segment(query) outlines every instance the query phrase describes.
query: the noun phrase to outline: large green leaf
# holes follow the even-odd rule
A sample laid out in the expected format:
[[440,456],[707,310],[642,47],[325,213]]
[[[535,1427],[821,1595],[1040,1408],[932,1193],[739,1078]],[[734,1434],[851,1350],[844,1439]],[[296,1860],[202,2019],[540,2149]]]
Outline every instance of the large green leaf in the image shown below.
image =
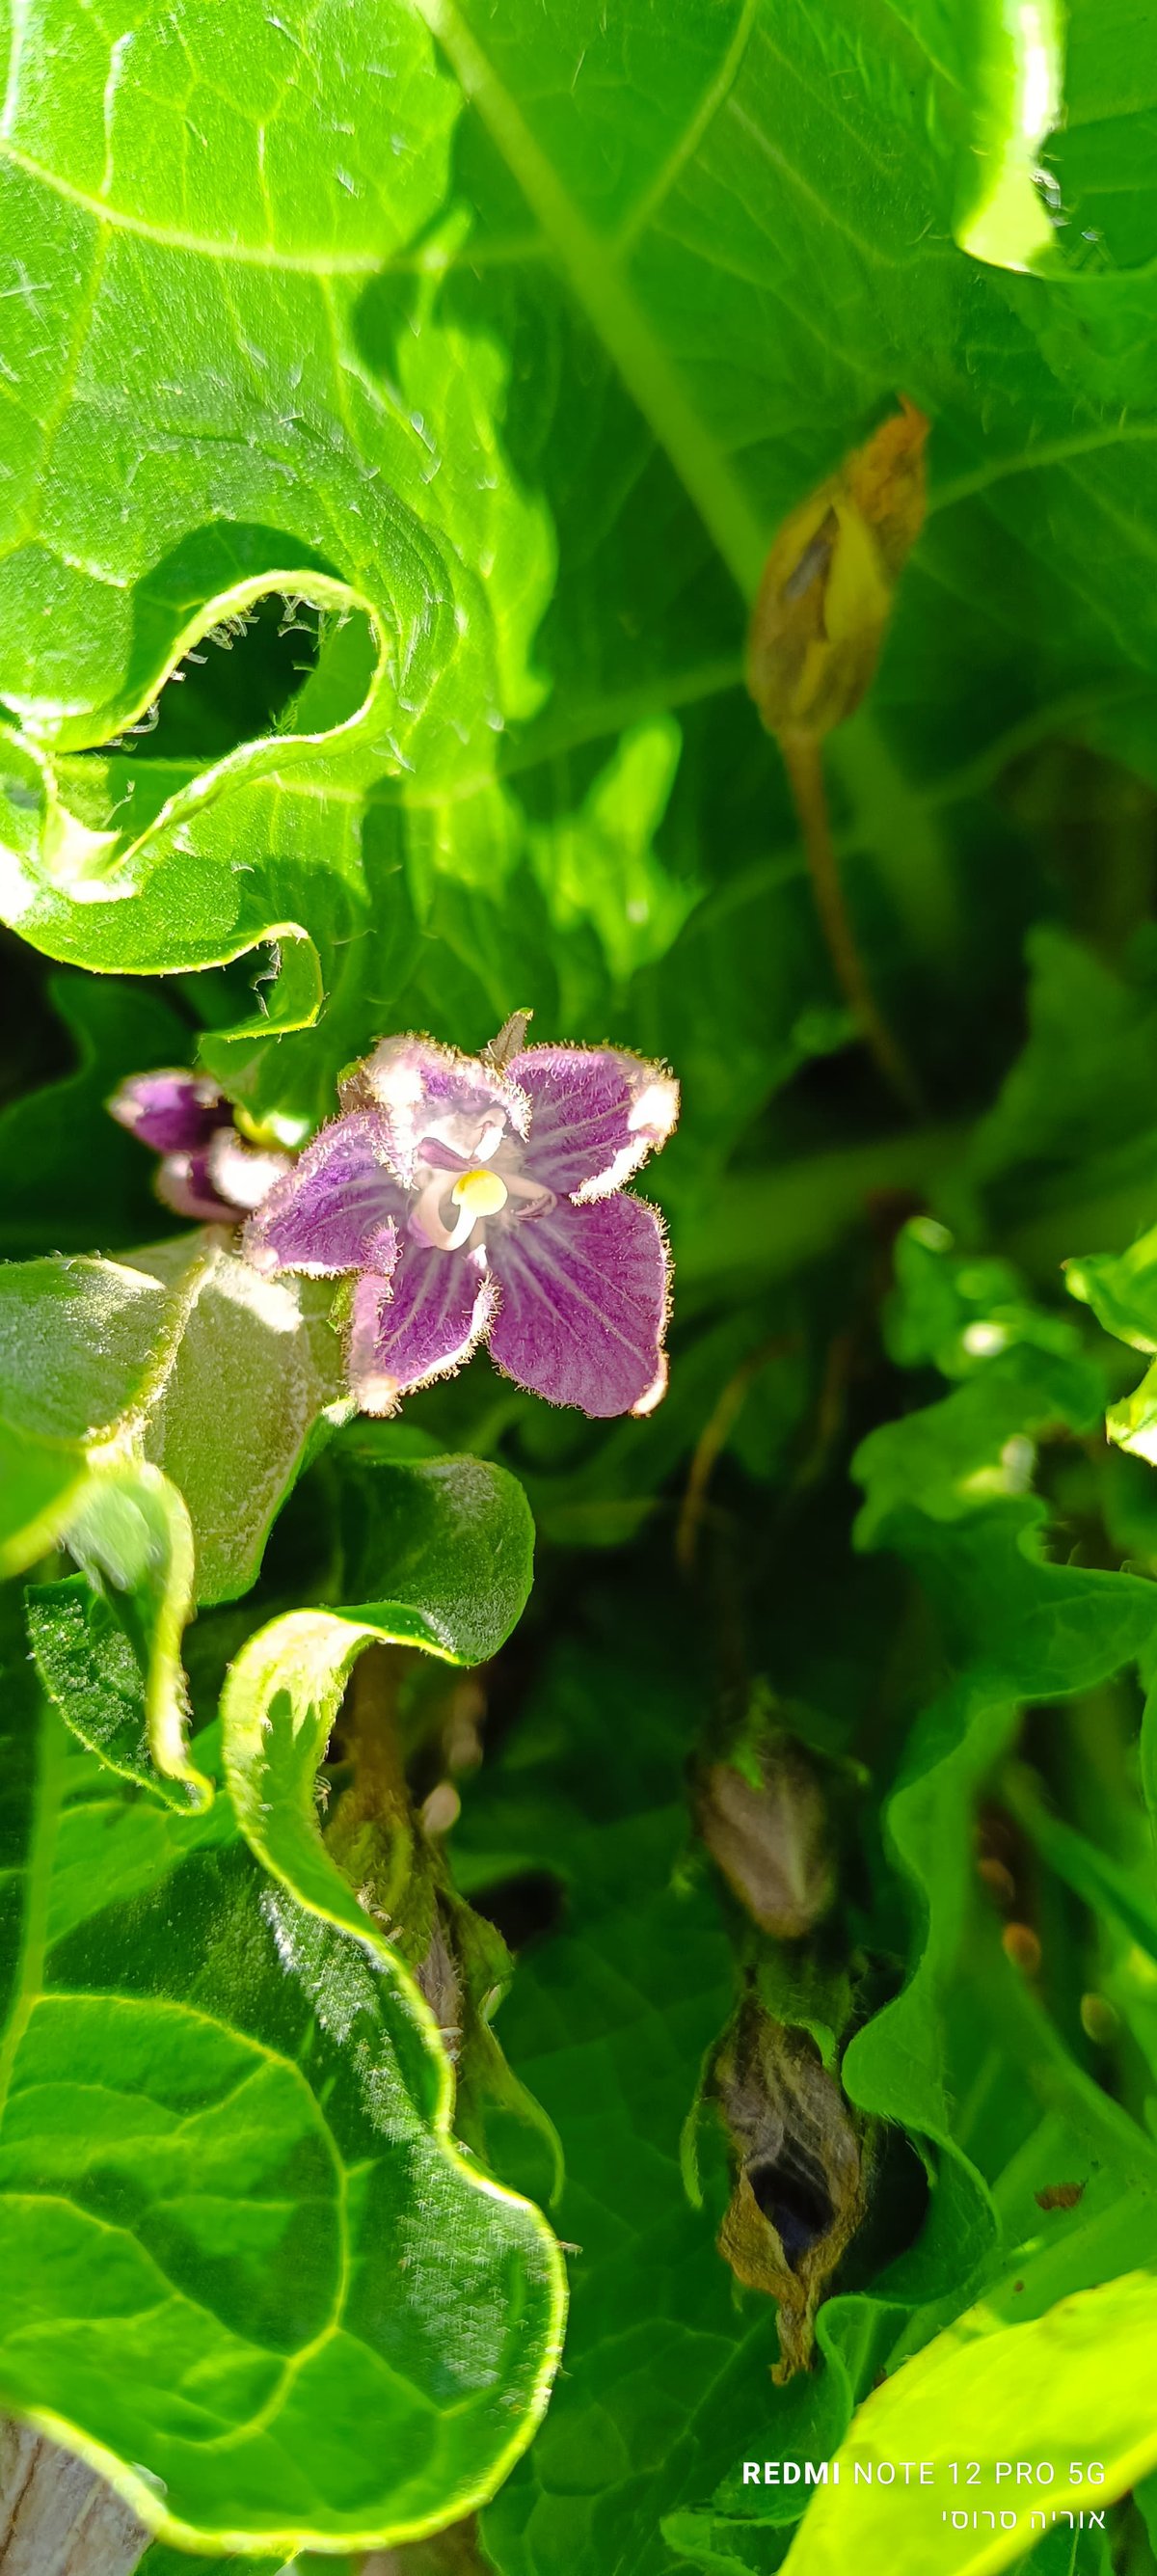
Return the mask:
[[[1032,2546],[1034,2504],[1039,2532],[1056,2516],[1101,2511],[1155,2465],[1157,2438],[1144,2388],[1157,2318],[1157,2279],[1135,2272],[1066,2301],[1030,2324],[993,2329],[984,2312],[966,2316],[864,2403],[840,2452],[840,2482],[819,2494],[785,2562],[793,2576],[823,2576],[845,2566],[850,2548],[867,2575],[966,2569],[968,2576],[994,2576]],[[856,2461],[866,2469],[907,2458],[929,2463],[934,2495],[895,2482],[855,2484]],[[1053,2470],[1046,2493],[1026,2502],[1011,2473],[1018,2459]],[[957,2461],[962,2482],[953,2490],[950,2461]],[[967,2484],[974,2461],[981,2475]]]
[[541,2413],[558,2346],[559,2260],[538,2213],[482,2178],[449,2141],[449,2075],[427,2006],[392,1953],[319,1923],[261,1877],[220,1800],[205,1820],[180,1818],[138,1788],[127,1792],[65,1729],[17,1651],[6,1680],[3,2115],[0,2131],[0,2206],[5,2292],[0,2338],[0,2402],[98,2465],[151,2527],[188,2548],[370,2545],[430,2528],[492,2490]]
[[[98,35],[73,0],[45,0],[22,24],[6,129],[6,232],[15,246],[34,229],[52,279],[12,295],[10,659],[2,691],[36,749],[13,747],[12,913],[53,952],[107,967],[205,962],[282,931],[282,993],[267,1038],[316,1010],[315,952],[330,1002],[318,1043],[213,1040],[235,1081],[296,1116],[317,1116],[334,1066],[392,1009],[423,1008],[477,1038],[532,972],[555,1013],[594,1004],[646,939],[671,937],[683,897],[627,879],[648,842],[644,790],[603,928],[593,891],[606,875],[605,811],[649,726],[679,710],[686,750],[666,830],[677,855],[706,844],[715,884],[666,965],[646,969],[630,1012],[671,1014],[703,1083],[703,1129],[725,1139],[807,1055],[847,1037],[816,942],[775,763],[736,692],[741,616],[774,522],[903,384],[934,416],[932,522],[908,581],[874,716],[858,718],[834,755],[867,933],[909,981],[896,998],[919,1017],[929,964],[965,952],[978,979],[1007,971],[1000,940],[978,938],[975,863],[1008,931],[1023,917],[994,816],[980,836],[963,803],[997,777],[1009,750],[1152,696],[1153,614],[1137,545],[1102,544],[1099,529],[1149,524],[1147,445],[1135,426],[1152,391],[1144,268],[1085,273],[1056,250],[1033,277],[1044,222],[1019,109],[1027,62],[994,10],[950,28],[930,6],[874,16],[734,1],[667,34],[644,7],[554,15],[397,5],[354,41],[326,14],[301,49],[295,12],[255,43],[231,6],[214,26],[213,55],[244,56],[245,78],[222,94],[195,27],[171,44],[162,12]],[[64,757],[139,715],[183,647],[272,590],[356,613],[369,649],[332,634],[321,663],[350,681],[309,683],[275,739],[198,762],[191,724],[180,759]],[[1075,46],[1067,70],[1067,123],[1138,132],[1128,47],[1114,37],[1106,62]],[[547,891],[569,936],[564,998],[530,901],[548,850]],[[588,974],[569,887],[579,882],[605,963]],[[725,995],[734,1059],[722,1084],[707,1042]],[[1017,213],[977,205],[977,170],[1004,174]],[[168,314],[181,310],[182,372],[167,375]],[[198,139],[192,171],[174,144],[186,112]],[[416,922],[440,933],[436,962],[415,941]],[[494,726],[531,725],[505,753]],[[51,460],[33,423],[52,415]]]

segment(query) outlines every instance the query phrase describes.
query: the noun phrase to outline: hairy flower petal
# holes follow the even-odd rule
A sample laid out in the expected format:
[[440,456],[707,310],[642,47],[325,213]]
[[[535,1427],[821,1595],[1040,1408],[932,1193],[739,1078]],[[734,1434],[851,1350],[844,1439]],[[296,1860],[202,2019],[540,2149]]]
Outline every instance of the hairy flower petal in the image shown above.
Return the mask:
[[651,1149],[661,1147],[674,1127],[679,1107],[679,1086],[664,1067],[615,1050],[543,1046],[527,1049],[512,1061],[509,1074],[530,1101],[531,1117],[525,1167],[530,1176],[558,1194],[585,1200],[608,1196],[638,1169]]
[[354,1295],[349,1360],[351,1386],[360,1408],[375,1415],[391,1413],[403,1392],[450,1373],[469,1356],[487,1329],[494,1308],[495,1292],[481,1256],[463,1251],[447,1252],[423,1246],[407,1235],[402,1240],[396,1264],[389,1278],[368,1273],[359,1280]]
[[501,1290],[501,1302],[491,1335],[491,1353],[498,1367],[522,1385],[556,1403],[577,1406],[594,1418],[648,1410],[664,1389],[662,1339],[668,1303],[668,1257],[661,1221],[654,1207],[629,1195],[578,1207],[560,1198],[551,1210],[494,1233],[488,1243],[490,1261]]
[[338,1118],[322,1129],[284,1178],[276,1182],[245,1230],[245,1249],[251,1261],[264,1270],[288,1269],[319,1277],[365,1268],[388,1276],[395,1258],[397,1231],[406,1216],[406,1201],[389,1166],[382,1119],[366,1112]]
[[343,1107],[374,1110],[379,1116],[389,1158],[400,1180],[410,1185],[419,1161],[436,1159],[426,1150],[432,1144],[449,1149],[451,1157],[485,1160],[488,1140],[495,1142],[508,1126],[517,1134],[525,1133],[528,1104],[514,1083],[482,1062],[420,1037],[398,1037],[385,1040],[341,1084]]
[[232,1123],[232,1111],[214,1084],[183,1069],[169,1069],[135,1076],[123,1082],[108,1103],[109,1113],[147,1145],[162,1154],[193,1155],[205,1147],[216,1130]]

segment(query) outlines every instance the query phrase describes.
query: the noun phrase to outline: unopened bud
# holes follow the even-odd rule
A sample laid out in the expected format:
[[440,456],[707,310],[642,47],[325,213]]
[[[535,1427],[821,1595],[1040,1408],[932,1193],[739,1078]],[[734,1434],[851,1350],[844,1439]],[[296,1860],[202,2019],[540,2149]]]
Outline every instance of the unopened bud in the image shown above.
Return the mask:
[[898,576],[924,521],[926,417],[902,394],[900,409],[788,516],[772,542],[752,618],[748,642],[747,685],[767,729],[776,735],[820,738],[855,712],[873,678],[891,610]]
[[699,1795],[699,1822],[704,1842],[741,1903],[761,1928],[779,1939],[802,1939],[829,1908],[834,1890],[834,1873],[824,1797],[818,1780],[803,1751],[787,1736],[775,1734],[760,1744],[757,1759],[758,1783],[732,1762],[717,1762],[704,1774]]

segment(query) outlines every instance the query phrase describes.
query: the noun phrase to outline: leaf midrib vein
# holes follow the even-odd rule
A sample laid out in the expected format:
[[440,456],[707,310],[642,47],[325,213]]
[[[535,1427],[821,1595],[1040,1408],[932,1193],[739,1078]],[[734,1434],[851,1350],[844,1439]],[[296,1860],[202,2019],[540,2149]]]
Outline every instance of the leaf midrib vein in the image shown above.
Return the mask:
[[728,469],[723,451],[695,410],[605,239],[591,226],[566,190],[453,0],[415,0],[422,17],[443,48],[465,95],[472,101],[563,266],[573,290],[627,388],[674,467],[744,597],[750,597],[757,586],[766,550],[766,532],[759,516]]

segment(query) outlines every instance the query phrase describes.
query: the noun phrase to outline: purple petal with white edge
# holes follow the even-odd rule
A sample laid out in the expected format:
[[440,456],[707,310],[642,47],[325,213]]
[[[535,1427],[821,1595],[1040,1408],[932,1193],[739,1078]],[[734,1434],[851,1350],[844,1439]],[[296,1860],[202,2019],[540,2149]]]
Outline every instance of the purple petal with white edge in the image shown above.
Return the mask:
[[233,1225],[239,1222],[239,1211],[219,1195],[212,1182],[207,1151],[193,1153],[173,1153],[164,1157],[156,1170],[154,1184],[156,1195],[173,1212],[196,1221]]
[[206,1146],[216,1129],[232,1122],[232,1111],[214,1084],[185,1070],[173,1069],[139,1075],[123,1082],[107,1104],[110,1114],[148,1146],[163,1154],[192,1154]]
[[668,1304],[668,1254],[661,1221],[654,1207],[627,1194],[580,1207],[560,1197],[549,1211],[489,1232],[488,1253],[502,1295],[489,1346],[496,1365],[521,1385],[555,1403],[575,1406],[595,1418],[649,1411],[663,1394],[666,1378],[662,1342]]
[[405,1219],[406,1201],[387,1162],[382,1120],[365,1112],[335,1119],[319,1133],[284,1177],[276,1181],[245,1229],[244,1251],[259,1270],[287,1269],[320,1278],[362,1268],[389,1274],[396,1254],[397,1229]]
[[380,1415],[394,1412],[402,1393],[453,1372],[473,1351],[491,1323],[496,1294],[481,1252],[429,1250],[407,1235],[390,1279],[364,1275],[354,1292],[349,1358],[351,1388],[362,1411]]
[[400,1180],[409,1185],[429,1143],[439,1144],[466,1162],[485,1161],[508,1128],[522,1136],[526,1131],[527,1103],[515,1084],[477,1059],[469,1058],[425,1038],[406,1036],[387,1039],[340,1084],[343,1106],[353,1109],[374,1108],[382,1119],[390,1160]]
[[512,1061],[510,1075],[529,1098],[531,1113],[525,1168],[529,1176],[560,1195],[583,1201],[601,1198],[618,1189],[640,1166],[650,1150],[661,1148],[674,1128],[679,1110],[679,1085],[664,1067],[615,1050],[543,1046],[527,1049]]

